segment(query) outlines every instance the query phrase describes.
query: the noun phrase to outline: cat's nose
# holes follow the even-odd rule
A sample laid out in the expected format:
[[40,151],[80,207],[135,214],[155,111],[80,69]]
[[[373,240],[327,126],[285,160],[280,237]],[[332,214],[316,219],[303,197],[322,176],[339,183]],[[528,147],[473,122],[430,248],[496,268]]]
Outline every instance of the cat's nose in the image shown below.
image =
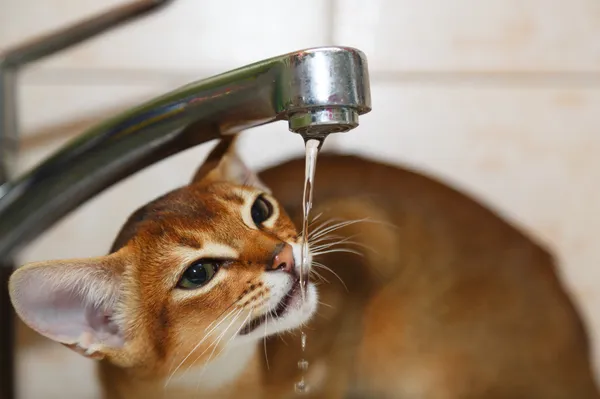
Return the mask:
[[280,270],[284,271],[288,273],[293,273],[295,264],[293,254],[292,246],[286,243],[282,246],[278,246],[271,265],[270,270]]

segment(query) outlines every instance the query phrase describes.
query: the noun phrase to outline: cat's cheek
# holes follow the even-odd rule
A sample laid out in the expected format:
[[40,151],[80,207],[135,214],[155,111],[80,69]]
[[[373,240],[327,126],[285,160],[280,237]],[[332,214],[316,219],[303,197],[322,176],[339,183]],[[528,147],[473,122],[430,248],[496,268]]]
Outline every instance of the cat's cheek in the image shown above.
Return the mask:
[[279,304],[282,299],[287,295],[292,286],[292,279],[287,275],[283,273],[273,272],[271,273],[266,273],[262,276],[262,280],[264,284],[269,290],[269,297],[267,301],[265,306],[268,310],[272,310],[276,308]]

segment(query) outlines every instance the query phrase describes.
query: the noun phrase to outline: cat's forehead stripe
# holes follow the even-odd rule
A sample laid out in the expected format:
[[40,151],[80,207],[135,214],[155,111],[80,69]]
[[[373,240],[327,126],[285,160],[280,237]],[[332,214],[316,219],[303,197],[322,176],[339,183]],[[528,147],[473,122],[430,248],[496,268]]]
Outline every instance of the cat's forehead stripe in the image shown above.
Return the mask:
[[228,245],[220,243],[205,241],[201,248],[197,249],[187,246],[177,248],[176,253],[186,260],[194,260],[200,258],[239,258],[239,253],[235,249]]
[[199,239],[196,235],[183,233],[185,234],[179,234],[178,237],[178,243],[184,246],[195,249],[201,249],[203,246],[203,241]]
[[230,192],[225,194],[220,198],[223,200],[227,202],[232,202],[238,205],[244,205],[245,201],[245,197],[236,192]]

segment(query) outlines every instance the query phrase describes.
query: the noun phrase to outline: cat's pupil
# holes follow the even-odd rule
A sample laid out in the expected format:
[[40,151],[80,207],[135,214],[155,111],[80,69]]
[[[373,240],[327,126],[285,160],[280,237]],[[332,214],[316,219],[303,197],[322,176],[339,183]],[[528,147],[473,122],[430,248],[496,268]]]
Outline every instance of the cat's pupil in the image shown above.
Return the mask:
[[199,284],[206,282],[208,275],[206,268],[209,266],[203,265],[198,265],[190,267],[186,273],[187,279],[194,283]]
[[256,200],[252,206],[251,211],[251,215],[254,223],[259,226],[264,222],[271,216],[272,212],[272,206],[264,197],[260,196]]
[[181,279],[178,284],[178,287],[181,288],[190,289],[197,288],[205,284],[212,279],[218,268],[217,264],[209,262],[201,262],[201,261],[193,264],[185,271]]

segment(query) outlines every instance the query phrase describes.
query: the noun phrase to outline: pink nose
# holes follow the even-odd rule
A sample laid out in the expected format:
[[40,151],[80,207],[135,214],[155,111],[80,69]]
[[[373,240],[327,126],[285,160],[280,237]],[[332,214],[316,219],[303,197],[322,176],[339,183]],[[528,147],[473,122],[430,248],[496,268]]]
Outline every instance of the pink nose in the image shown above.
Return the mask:
[[271,266],[271,270],[282,270],[288,273],[293,273],[295,264],[294,260],[292,247],[288,244],[284,244],[283,248],[274,256],[272,265]]

